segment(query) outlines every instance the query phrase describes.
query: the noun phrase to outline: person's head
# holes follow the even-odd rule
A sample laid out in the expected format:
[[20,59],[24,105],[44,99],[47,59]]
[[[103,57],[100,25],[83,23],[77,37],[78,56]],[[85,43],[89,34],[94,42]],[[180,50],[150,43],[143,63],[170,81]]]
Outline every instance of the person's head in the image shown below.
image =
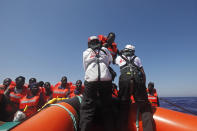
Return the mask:
[[153,82],[149,82],[148,85],[148,89],[151,93],[154,88],[154,83]]
[[88,39],[88,48],[97,49],[101,48],[102,45],[98,37],[96,36],[90,36]]
[[76,83],[76,87],[77,89],[81,89],[82,85],[82,81],[81,80],[77,80]]
[[45,82],[44,85],[44,87],[47,93],[51,92],[51,86],[50,82]]
[[66,87],[67,83],[67,77],[65,76],[63,76],[61,80],[61,85],[64,87]]
[[4,78],[3,84],[6,88],[7,87],[10,85],[12,80],[10,78],[6,78],[5,80]]
[[115,33],[111,32],[110,32],[107,37],[107,43],[112,44],[114,42],[115,38]]
[[40,87],[43,87],[44,86],[44,82],[43,81],[39,81],[38,83]]
[[21,88],[24,86],[25,82],[25,77],[21,76],[17,77],[15,80],[16,84],[16,88],[20,89]]
[[135,53],[135,46],[129,44],[127,45],[126,45],[124,49],[124,53],[122,53],[126,56],[133,56]]
[[32,95],[34,96],[37,95],[38,91],[39,93],[39,83],[32,83],[30,86],[30,90]]
[[29,81],[29,85],[37,82],[36,78],[30,78]]

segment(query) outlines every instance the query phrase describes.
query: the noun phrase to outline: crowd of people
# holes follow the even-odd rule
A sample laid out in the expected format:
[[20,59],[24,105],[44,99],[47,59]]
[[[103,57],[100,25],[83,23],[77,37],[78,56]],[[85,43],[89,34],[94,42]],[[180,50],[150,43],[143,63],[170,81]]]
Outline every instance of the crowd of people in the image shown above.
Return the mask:
[[[91,131],[93,128],[93,123],[99,103],[99,109],[101,113],[101,117],[104,122],[103,123],[104,130],[109,131],[114,129],[113,124],[113,97],[118,101],[117,107],[119,116],[117,130],[128,131],[130,105],[135,102],[139,109],[143,124],[143,131],[150,131],[154,130],[153,123],[152,106],[159,106],[158,96],[154,87],[154,83],[151,81],[146,89],[146,75],[140,58],[135,55],[135,46],[130,44],[126,45],[124,49],[118,51],[117,45],[115,42],[115,33],[111,32],[107,36],[101,35],[88,37],[88,48],[83,53],[83,66],[85,71],[84,86],[81,80],[77,80],[76,83],[68,82],[66,76],[62,77],[60,82],[53,86],[50,82],[37,81],[36,78],[30,78],[28,84],[25,83],[25,77],[21,76],[17,77],[14,82],[10,78],[6,78],[0,86],[0,114],[0,121],[12,121],[15,113],[19,110],[24,112],[27,118],[36,113],[44,104],[53,98],[72,98],[76,96],[82,96],[82,99],[79,110],[80,118],[79,127],[81,131]],[[118,88],[116,84],[112,82],[116,76],[116,72],[110,67],[111,63],[120,66],[120,72]]]
[[71,98],[78,95],[81,95],[84,89],[84,87],[81,80],[77,80],[75,83],[69,82],[67,81],[67,77],[65,76],[62,77],[60,82],[53,86],[50,82],[45,82],[41,81],[37,82],[36,78],[30,78],[29,80],[29,84],[25,83],[25,77],[21,76],[19,76],[13,82],[9,77],[4,80],[2,85],[0,85],[0,121],[12,121],[14,118],[14,114],[19,110],[25,113],[26,117],[30,117],[48,101],[54,98]]

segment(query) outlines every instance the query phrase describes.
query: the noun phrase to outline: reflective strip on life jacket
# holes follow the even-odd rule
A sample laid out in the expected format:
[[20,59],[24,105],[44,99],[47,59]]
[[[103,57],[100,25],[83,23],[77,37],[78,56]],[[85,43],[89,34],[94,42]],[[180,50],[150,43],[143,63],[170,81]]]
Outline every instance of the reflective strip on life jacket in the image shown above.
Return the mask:
[[29,116],[36,112],[37,112],[39,99],[40,98],[39,95],[37,96],[35,96],[29,99],[26,97],[24,97],[24,98],[20,100],[20,104],[19,107],[22,111],[23,110],[26,108],[27,105],[27,108],[24,113],[27,115],[25,116]]
[[20,99],[21,99],[25,96],[27,95],[27,88],[25,87],[23,87],[23,89],[21,93],[15,93],[13,87],[12,90],[9,95],[10,97],[10,101],[17,103],[21,102],[20,101]]
[[26,100],[22,101],[21,100],[21,104],[34,102],[37,100],[34,99],[32,100],[28,100],[24,101]]
[[152,106],[158,106],[158,104],[157,97],[155,96],[151,96],[149,93],[148,95],[148,99]]
[[29,106],[34,106],[38,104],[39,100],[39,96],[34,96],[34,97],[29,99],[26,97],[24,97],[24,98],[20,100],[20,109],[24,109],[26,105]]
[[68,82],[65,89],[60,89],[59,87],[61,86],[61,82],[58,82],[52,90],[53,92],[53,98],[62,97],[68,97],[64,95],[68,94],[66,93],[72,90],[70,90],[70,89],[72,85],[72,82]]
[[12,93],[10,93],[10,97],[17,98],[15,99],[20,99],[22,97],[17,95],[16,95]]
[[156,97],[152,96],[148,97],[149,100],[153,100],[158,99]]
[[62,97],[66,97],[67,92],[69,92],[69,89],[59,89],[57,88],[53,90],[53,98]]
[[54,91],[54,93],[59,94],[65,94],[65,92],[61,91]]

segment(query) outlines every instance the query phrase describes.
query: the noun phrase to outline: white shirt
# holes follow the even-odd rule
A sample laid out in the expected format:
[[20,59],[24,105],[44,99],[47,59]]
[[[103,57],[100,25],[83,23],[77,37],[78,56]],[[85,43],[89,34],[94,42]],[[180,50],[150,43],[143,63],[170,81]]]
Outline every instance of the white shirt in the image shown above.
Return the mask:
[[[96,55],[94,51],[90,48],[86,49],[83,53],[83,64],[85,72],[85,80],[89,82],[96,81],[98,81],[98,65],[96,61]],[[103,47],[102,46],[102,50],[99,52],[100,72],[100,81],[108,81],[112,80],[111,74],[110,73],[108,69],[108,67],[112,61],[112,57],[110,53],[107,48]],[[106,53],[106,54],[102,51],[103,49]]]
[[[115,63],[120,66],[120,67],[125,65],[126,63],[126,62],[122,57],[118,56],[117,57],[115,60]],[[136,57],[134,60],[134,64],[139,67],[142,67],[142,65],[141,61],[139,57]],[[130,60],[135,56],[130,56],[132,57],[127,57],[127,59]],[[122,56],[126,58],[126,56],[125,57],[124,55]]]

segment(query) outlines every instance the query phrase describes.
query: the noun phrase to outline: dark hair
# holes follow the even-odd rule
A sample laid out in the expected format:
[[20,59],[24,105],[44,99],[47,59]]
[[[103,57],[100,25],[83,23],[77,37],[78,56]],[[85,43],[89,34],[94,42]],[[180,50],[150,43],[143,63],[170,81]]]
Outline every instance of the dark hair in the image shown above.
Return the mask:
[[66,79],[67,81],[67,77],[65,76],[64,75],[61,79],[61,80]]
[[33,82],[31,83],[37,82],[36,78],[30,78],[29,81],[29,83]]
[[23,79],[21,80],[25,81],[25,77],[21,76],[18,77],[14,80],[17,81],[20,79]]
[[154,82],[150,82],[149,81],[148,86],[153,86],[154,88]]
[[108,35],[108,37],[111,35],[115,37],[115,33],[114,32],[110,32]]
[[39,81],[39,86],[42,87],[43,87],[44,83],[43,81]]
[[82,84],[82,81],[81,80],[77,80],[76,83],[77,84],[78,83]]
[[50,87],[51,86],[50,82],[45,82],[44,85],[44,87],[47,83]]
[[4,81],[8,81],[11,82],[12,81],[11,78],[7,78],[5,79],[4,80]]

